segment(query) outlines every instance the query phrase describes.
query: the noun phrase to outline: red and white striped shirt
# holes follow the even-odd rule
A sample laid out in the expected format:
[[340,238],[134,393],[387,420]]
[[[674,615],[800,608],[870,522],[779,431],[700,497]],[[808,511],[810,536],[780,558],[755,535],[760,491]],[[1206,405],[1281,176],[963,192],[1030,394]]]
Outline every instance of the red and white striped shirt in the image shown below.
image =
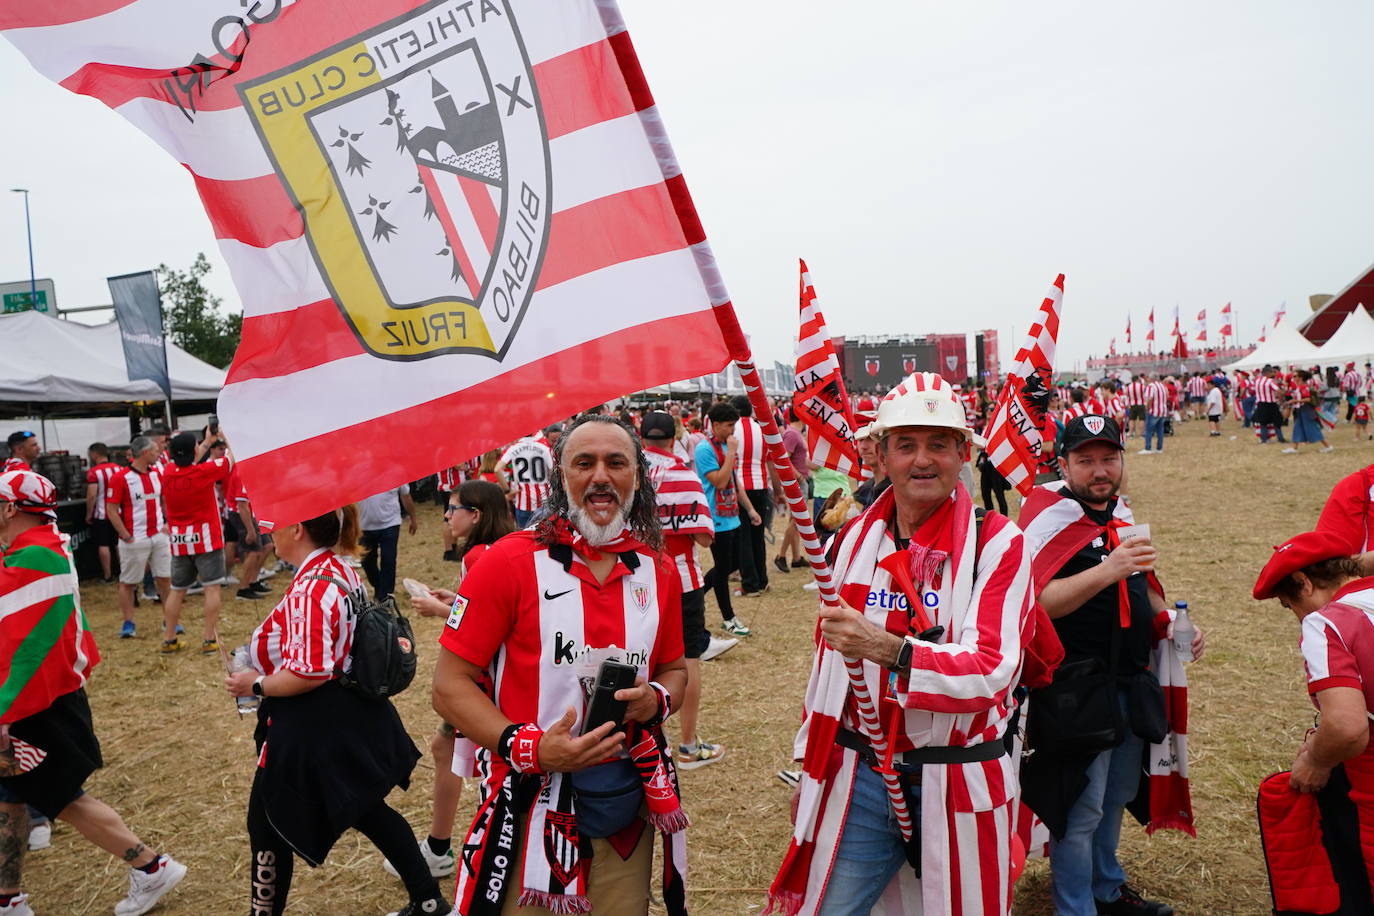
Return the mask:
[[1078,417],[1087,415],[1092,412],[1086,402],[1070,404],[1063,412],[1063,420],[1066,422]]
[[1306,669],[1309,695],[1333,687],[1351,687],[1363,692],[1366,706],[1374,710],[1374,578],[1363,578],[1348,583],[1337,591],[1327,606],[1302,618],[1300,647]]
[[1146,385],[1145,396],[1145,404],[1148,414],[1154,416],[1165,416],[1169,411],[1169,390],[1163,381],[1155,380]]
[[1342,387],[1347,394],[1352,394],[1358,391],[1362,384],[1362,379],[1360,374],[1353,369],[1345,371],[1342,377]]
[[132,466],[113,476],[109,481],[107,502],[118,505],[123,523],[135,542],[149,539],[160,533],[165,526],[165,520],[162,499],[162,478],[160,469],[152,468],[142,473]]
[[689,592],[703,586],[703,574],[696,556],[695,534],[704,534],[714,538],[713,519],[698,475],[674,454],[670,454],[651,446],[646,446],[645,453],[650,469],[650,478],[655,487],[659,518],[664,534],[664,553],[675,560],[683,592]]
[[163,497],[170,531],[171,551],[173,555],[193,555],[210,553],[223,547],[223,534],[221,514],[215,490],[216,484],[228,479],[232,467],[226,457],[182,467],[173,463],[162,471]]
[[13,471],[32,471],[32,467],[26,462],[19,458],[11,457],[6,459],[0,467],[0,473],[5,473]]
[[1145,397],[1146,383],[1141,378],[1136,378],[1124,385],[1122,391],[1127,406],[1142,406],[1145,402]]
[[1277,403],[1279,396],[1280,387],[1277,380],[1262,375],[1254,379],[1254,393],[1257,403]]
[[92,517],[97,520],[106,518],[106,504],[108,497],[110,480],[116,475],[123,471],[122,467],[112,462],[104,461],[90,468],[87,473],[86,478],[87,484],[96,484],[95,502],[92,511]]
[[438,473],[438,490],[445,492],[451,492],[457,489],[461,483],[460,474],[460,469],[457,467],[450,467],[442,469]]
[[440,638],[440,645],[474,665],[491,671],[494,702],[511,721],[532,723],[547,730],[572,706],[579,711],[571,731],[579,733],[586,697],[580,678],[595,678],[599,663],[611,648],[647,680],[663,665],[683,656],[681,591],[675,566],[647,548],[620,556],[603,584],[598,582],[583,560],[562,544],[556,552],[536,541],[533,532],[520,531],[500,539],[485,552],[480,563],[465,578]]
[[1186,388],[1189,396],[1197,398],[1204,398],[1206,394],[1206,380],[1200,376],[1194,376],[1189,378],[1186,384]]
[[504,469],[515,493],[514,509],[525,511],[534,511],[541,507],[548,497],[550,490],[549,481],[553,463],[552,451],[538,439],[529,437],[514,443],[504,452],[498,464],[498,470]]
[[764,463],[766,459],[765,442],[760,424],[751,417],[740,418],[735,435],[739,442],[739,451],[737,455],[737,466],[738,476],[744,490],[763,490],[769,487],[768,475]]
[[[248,642],[252,666],[266,676],[283,669],[304,678],[329,679],[348,670],[354,624],[348,596],[362,588],[356,574],[332,549],[320,548],[310,554],[301,565],[285,595],[253,633]],[[311,576],[327,576],[345,583],[347,591],[335,583]]]

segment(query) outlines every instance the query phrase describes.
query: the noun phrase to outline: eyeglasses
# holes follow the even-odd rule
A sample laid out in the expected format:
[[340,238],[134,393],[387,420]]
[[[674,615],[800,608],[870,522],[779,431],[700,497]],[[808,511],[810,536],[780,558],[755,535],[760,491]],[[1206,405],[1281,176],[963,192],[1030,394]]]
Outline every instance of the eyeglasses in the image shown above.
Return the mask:
[[464,509],[470,512],[476,513],[479,511],[477,507],[465,504],[448,504],[445,508],[444,517],[448,517],[453,512],[459,509]]

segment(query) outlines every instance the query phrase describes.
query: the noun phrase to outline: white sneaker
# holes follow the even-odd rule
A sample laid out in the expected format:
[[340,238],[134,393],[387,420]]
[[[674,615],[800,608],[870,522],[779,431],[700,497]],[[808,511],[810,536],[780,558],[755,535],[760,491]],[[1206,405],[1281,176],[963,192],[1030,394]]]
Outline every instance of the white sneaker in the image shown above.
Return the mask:
[[[50,822],[43,822],[32,827],[28,837],[28,850],[33,851],[45,849],[50,847],[52,830]],[[0,913],[5,912],[0,909]]]
[[732,617],[723,621],[722,626],[723,630],[734,635],[743,637],[752,635],[752,630],[745,625],[738,617]]
[[819,591],[819,586],[818,582],[814,581],[807,583],[802,586],[803,590],[808,591]]
[[4,905],[0,905],[0,916],[35,916],[34,911],[29,907],[27,902],[30,897],[26,894],[20,893],[9,903]]
[[241,583],[239,578],[236,575],[230,574],[224,577],[221,584],[226,586],[231,585],[240,585]]
[[785,769],[780,771],[775,775],[788,786],[794,788],[800,783],[802,775],[802,771],[798,770],[789,770]]
[[729,638],[723,639],[712,636],[710,637],[708,647],[700,656],[701,661],[708,661],[716,658],[728,651],[739,643],[739,639],[735,638]]
[[113,907],[115,916],[140,916],[153,908],[163,896],[178,884],[184,877],[187,871],[187,867],[164,854],[159,857],[159,869],[151,874],[147,874],[137,868],[130,868],[130,888],[127,896]]
[[1281,450],[1281,454],[1297,454],[1298,450],[1294,447],[1291,447]]
[[1319,450],[1323,453],[1328,453],[1334,451],[1334,446],[1329,445]]
[[[451,876],[455,873],[455,857],[451,848],[445,854],[437,855],[432,852],[426,840],[421,840],[418,844],[421,855],[425,861],[433,878],[445,878]],[[394,865],[388,860],[384,860],[383,867],[388,873],[399,877],[399,874]]]
[[1137,454],[1142,455],[1148,455],[1156,453],[1154,450],[1146,448],[1138,451]]

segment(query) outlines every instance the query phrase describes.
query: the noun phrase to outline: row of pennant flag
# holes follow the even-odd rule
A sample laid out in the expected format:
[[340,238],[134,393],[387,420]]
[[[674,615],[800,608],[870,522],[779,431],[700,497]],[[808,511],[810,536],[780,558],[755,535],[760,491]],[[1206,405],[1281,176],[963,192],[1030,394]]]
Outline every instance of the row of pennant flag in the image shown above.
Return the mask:
[[[1190,342],[1201,350],[1216,346],[1223,347],[1236,344],[1236,337],[1232,304],[1228,302],[1220,311],[1221,326],[1217,331],[1215,337],[1209,338],[1207,310],[1202,308],[1197,314],[1191,335],[1185,335],[1182,330],[1178,307],[1174,308],[1174,319],[1169,350],[1175,355],[1186,356]],[[1155,326],[1155,312],[1152,308],[1147,315],[1146,330],[1141,348],[1143,352],[1157,352]],[[1132,320],[1128,313],[1124,331],[1125,351],[1133,353]],[[1281,305],[1274,315],[1272,325],[1276,327],[1286,312],[1286,305]],[[1270,324],[1262,325],[1257,342],[1264,343]],[[1109,345],[1109,355],[1117,355],[1116,338],[1111,338]]]
[[[614,0],[505,0],[475,5],[464,0],[286,0],[225,16],[223,0],[52,0],[0,8],[0,31],[47,79],[111,107],[189,171],[243,304],[242,337],[218,404],[243,480],[266,527],[302,520],[456,464],[562,417],[669,380],[694,379],[703,391],[744,389],[762,409],[764,390],[786,391],[787,366],[758,373],[624,21]],[[988,453],[1006,478],[1025,492],[1032,483],[1051,380],[1063,287],[1062,274],[1040,307],[1004,385],[988,431]],[[854,415],[805,263],[792,404],[806,422],[813,461],[862,479]]]

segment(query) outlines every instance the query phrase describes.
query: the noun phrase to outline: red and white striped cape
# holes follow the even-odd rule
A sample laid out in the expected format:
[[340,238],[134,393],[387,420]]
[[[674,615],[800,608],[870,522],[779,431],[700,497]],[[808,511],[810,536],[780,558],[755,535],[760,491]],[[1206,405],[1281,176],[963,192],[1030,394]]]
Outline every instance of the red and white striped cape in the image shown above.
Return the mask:
[[[917,746],[969,746],[1002,739],[1014,701],[1010,696],[1021,671],[1022,635],[1031,615],[1030,562],[1020,530],[1005,517],[989,512],[979,530],[966,489],[954,487],[953,552],[942,568],[940,584],[925,600],[933,622],[946,627],[947,643],[917,642],[909,679],[896,679],[896,698],[905,709],[904,737]],[[1011,908],[1011,822],[1018,786],[1013,759],[1005,755],[989,762],[923,766],[920,831],[923,878],[918,880],[910,868],[901,868],[873,912],[880,914],[1006,914]],[[859,759],[853,750],[834,754],[837,727],[857,728],[846,712],[849,684],[843,657],[819,639],[805,698],[805,717],[794,743],[794,757],[804,764],[793,840],[771,889],[769,907],[789,916],[816,913],[822,902],[845,821]],[[842,599],[880,627],[907,629],[906,612],[885,599],[901,591],[876,563],[898,549],[888,529],[896,511],[891,488],[837,535],[834,567]],[[866,660],[862,666],[872,697],[882,696],[889,679],[887,670]]]
[[[1187,681],[1183,665],[1165,633],[1175,613],[1168,608],[1155,617],[1151,667],[1164,690],[1170,731],[1163,742],[1148,746],[1146,771],[1149,779],[1150,820],[1146,827],[1148,834],[1158,829],[1177,829],[1196,836],[1187,775]],[[1065,481],[1057,481],[1035,488],[1023,504],[1018,519],[1029,547],[1037,595],[1071,557],[1106,530],[1088,518],[1081,504],[1067,493]],[[1120,497],[1114,509],[1113,519],[1127,525],[1135,523],[1126,497]],[[1028,839],[1035,819],[1024,811],[1017,824],[1029,850],[1035,851]],[[1162,587],[1152,572],[1148,576],[1150,587],[1163,596]]]
[[746,490],[761,490],[769,488],[769,478],[765,465],[767,458],[764,438],[761,425],[751,417],[740,418],[735,435],[739,442],[739,450],[737,467],[740,484]]
[[703,575],[696,553],[694,536],[700,533],[714,538],[714,526],[699,475],[675,454],[668,453],[646,445],[645,455],[650,467],[650,478],[654,485],[659,518],[665,538],[664,553],[675,561],[684,594],[703,586]]
[[1045,443],[1041,431],[1043,426],[1031,402],[1041,396],[1040,390],[1051,386],[1064,287],[1064,275],[1060,274],[1040,306],[1028,333],[1026,342],[1018,352],[998,401],[986,428],[987,454],[1001,476],[1025,495],[1033,485]]

